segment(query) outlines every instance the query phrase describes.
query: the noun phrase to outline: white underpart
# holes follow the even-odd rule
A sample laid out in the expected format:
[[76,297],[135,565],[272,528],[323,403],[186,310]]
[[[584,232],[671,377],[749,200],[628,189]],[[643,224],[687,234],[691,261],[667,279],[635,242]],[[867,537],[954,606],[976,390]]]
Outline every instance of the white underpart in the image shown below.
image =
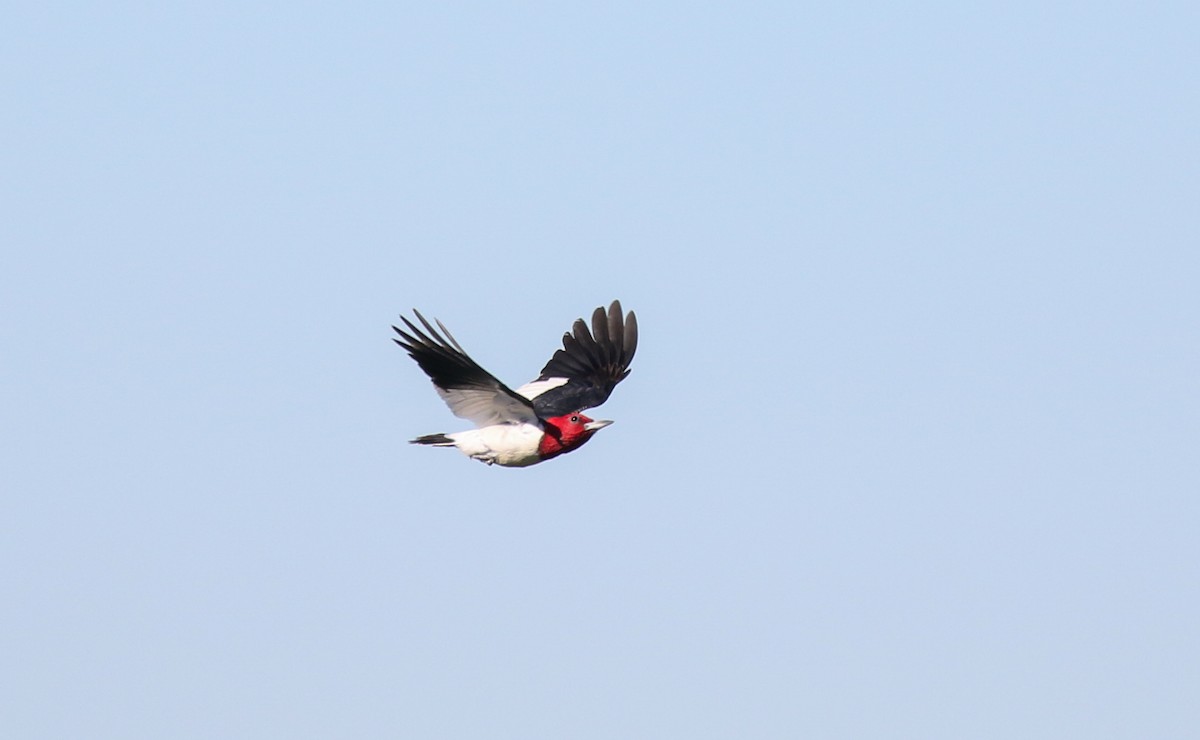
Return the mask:
[[523,467],[542,461],[537,452],[543,433],[541,427],[531,424],[499,424],[446,435],[460,451],[472,458],[490,464],[497,464],[510,467]]
[[455,415],[473,422],[480,427],[487,427],[493,425],[507,423],[538,424],[538,420],[532,408],[526,403],[501,390],[449,389],[436,388],[438,393]]
[[515,390],[516,393],[526,398],[531,400],[549,390],[562,386],[569,382],[569,378],[556,378],[558,377],[532,381]]

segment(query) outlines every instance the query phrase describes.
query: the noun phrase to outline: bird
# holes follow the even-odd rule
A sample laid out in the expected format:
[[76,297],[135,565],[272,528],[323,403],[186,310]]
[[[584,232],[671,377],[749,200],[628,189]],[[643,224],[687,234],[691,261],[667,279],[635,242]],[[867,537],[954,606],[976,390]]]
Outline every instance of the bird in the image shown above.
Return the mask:
[[402,315],[403,328],[392,326],[399,338],[393,338],[430,378],[437,392],[455,416],[474,422],[476,428],[458,432],[429,434],[410,440],[411,444],[456,448],[462,453],[489,466],[524,467],[534,465],[578,449],[613,421],[592,419],[582,412],[606,402],[616,385],[626,378],[638,344],[638,326],[635,312],[623,313],[619,300],[613,300],[606,313],[602,305],[593,311],[591,332],[583,319],[577,319],[537,378],[513,391],[474,361],[441,322],[435,318],[436,328],[416,309],[412,309],[420,327]]

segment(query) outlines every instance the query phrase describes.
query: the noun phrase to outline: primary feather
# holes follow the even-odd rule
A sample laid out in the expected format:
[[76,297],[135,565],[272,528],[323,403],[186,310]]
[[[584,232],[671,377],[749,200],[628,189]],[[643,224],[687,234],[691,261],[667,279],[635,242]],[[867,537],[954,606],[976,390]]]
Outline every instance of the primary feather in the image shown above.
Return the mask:
[[431,379],[438,393],[455,415],[469,420],[479,427],[505,423],[539,424],[539,420],[532,403],[526,398],[514,392],[472,360],[465,352],[445,327],[438,323],[446,339],[417,311],[413,310],[425,331],[415,325],[405,317],[401,317],[408,331],[392,326],[401,338],[393,340],[406,350]]
[[518,389],[518,393],[530,397],[539,416],[553,416],[595,407],[605,403],[617,384],[630,374],[629,366],[637,349],[638,331],[636,315],[631,311],[624,315],[619,301],[613,301],[606,313],[602,307],[595,309],[592,316],[592,331],[581,318],[574,323],[572,332],[565,333],[562,340],[564,349],[557,350],[536,379]]

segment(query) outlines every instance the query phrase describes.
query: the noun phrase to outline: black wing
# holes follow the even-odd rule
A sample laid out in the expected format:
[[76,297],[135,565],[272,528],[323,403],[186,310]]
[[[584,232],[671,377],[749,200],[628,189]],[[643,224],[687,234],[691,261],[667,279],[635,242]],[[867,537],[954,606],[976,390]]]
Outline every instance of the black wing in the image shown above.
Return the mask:
[[629,366],[636,351],[638,332],[636,316],[632,311],[624,316],[619,301],[613,301],[606,314],[602,306],[593,312],[591,333],[581,318],[573,324],[573,333],[563,334],[563,349],[556,351],[537,379],[519,389],[522,394],[530,397],[539,416],[546,418],[562,415],[601,405],[607,400],[615,386],[630,374]]
[[401,317],[409,331],[392,326],[401,339],[392,339],[408,352],[433,382],[438,393],[456,416],[470,420],[480,427],[503,423],[525,423],[539,425],[539,420],[532,404],[528,399],[515,393],[470,358],[440,321],[436,323],[447,338],[442,337],[415,308],[414,313],[424,327],[425,333],[405,317]]

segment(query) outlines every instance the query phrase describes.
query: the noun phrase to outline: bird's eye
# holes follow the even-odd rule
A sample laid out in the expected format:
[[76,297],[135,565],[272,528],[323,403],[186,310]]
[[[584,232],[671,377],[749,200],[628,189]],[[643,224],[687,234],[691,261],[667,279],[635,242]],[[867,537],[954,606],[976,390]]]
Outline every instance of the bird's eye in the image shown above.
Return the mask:
[[571,416],[570,418],[570,422],[573,423],[578,423],[579,421],[579,417],[577,416]]

